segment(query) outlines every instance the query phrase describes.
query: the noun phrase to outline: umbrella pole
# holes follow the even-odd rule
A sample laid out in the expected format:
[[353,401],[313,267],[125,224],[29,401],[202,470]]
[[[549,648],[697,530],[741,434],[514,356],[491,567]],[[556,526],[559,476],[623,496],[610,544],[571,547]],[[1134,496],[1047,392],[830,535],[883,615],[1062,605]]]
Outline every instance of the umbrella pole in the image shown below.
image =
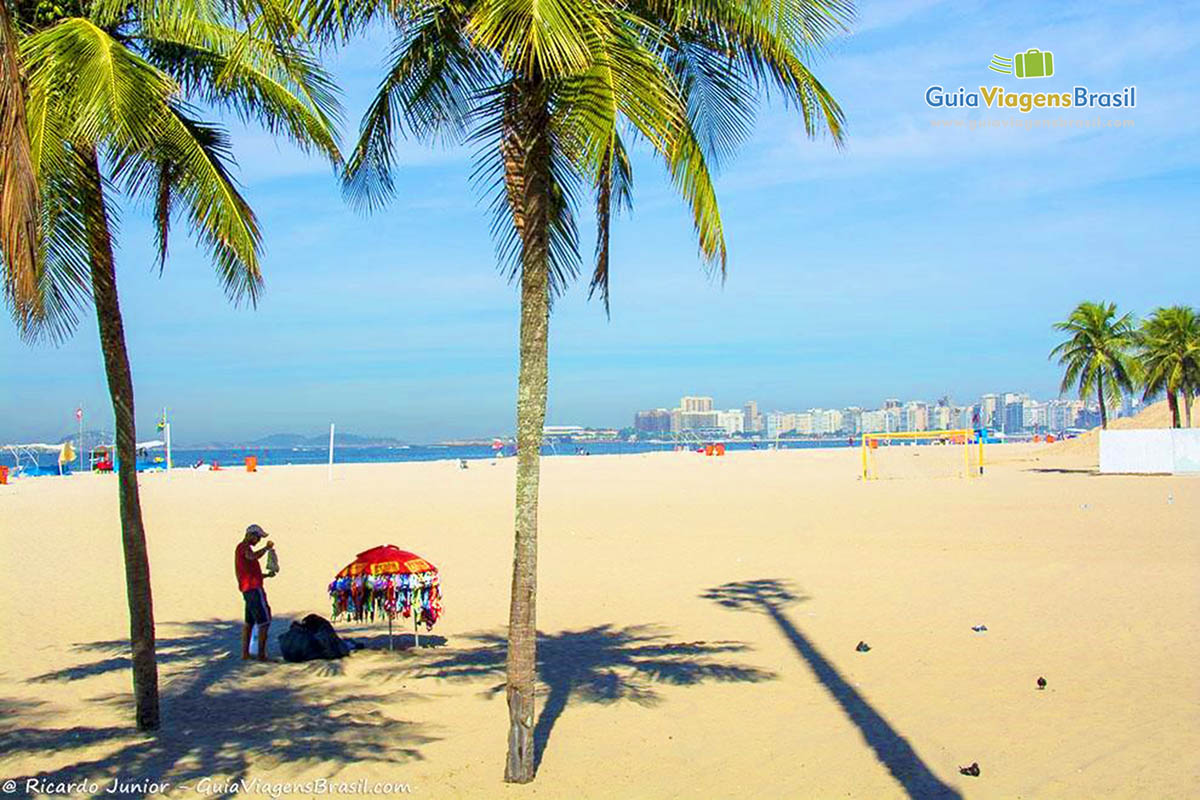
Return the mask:
[[389,628],[389,651],[394,650],[393,643],[392,633],[393,627],[393,620],[391,615],[388,616]]
[[412,612],[414,623],[414,636],[415,648],[419,648],[419,634],[417,610],[414,604]]

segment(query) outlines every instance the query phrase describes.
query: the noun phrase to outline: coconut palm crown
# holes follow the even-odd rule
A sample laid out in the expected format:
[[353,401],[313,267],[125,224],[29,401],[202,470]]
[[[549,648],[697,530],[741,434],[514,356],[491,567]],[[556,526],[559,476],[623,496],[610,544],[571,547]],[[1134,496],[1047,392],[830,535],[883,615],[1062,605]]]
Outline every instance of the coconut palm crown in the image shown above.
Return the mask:
[[1193,308],[1183,305],[1156,309],[1142,324],[1137,333],[1138,356],[1143,374],[1144,398],[1148,399],[1161,393],[1166,395],[1172,418],[1173,427],[1180,427],[1180,399],[1183,403],[1186,426],[1191,427],[1191,401],[1200,389],[1200,314]]
[[1134,343],[1134,324],[1132,315],[1128,313],[1118,316],[1115,303],[1082,302],[1072,311],[1068,319],[1054,324],[1054,329],[1068,334],[1068,338],[1053,349],[1050,354],[1065,370],[1059,392],[1065,393],[1077,386],[1080,400],[1095,392],[1100,409],[1102,427],[1106,429],[1108,406],[1119,403],[1123,391],[1132,391],[1138,368],[1128,354]]
[[230,299],[255,301],[261,288],[260,227],[231,176],[229,143],[222,129],[199,118],[206,111],[227,111],[340,163],[332,126],[338,109],[333,85],[306,48],[293,7],[270,0],[89,0],[0,0],[0,165],[4,194],[0,202],[0,243],[6,299],[24,338],[60,340],[71,333],[88,303],[94,307],[114,415],[122,538],[129,608],[136,724],[145,731],[160,726],[152,596],[136,471],[136,434],[133,386],[117,289],[114,253],[116,198],[143,204],[154,217],[160,268],[166,262],[171,224],[181,219],[212,261]]
[[518,449],[514,553],[507,664],[507,697],[510,721],[505,780],[524,783],[534,778],[534,709],[537,523],[540,449],[546,406],[550,302],[570,284],[582,264],[576,222],[586,192],[596,215],[598,233],[590,286],[608,309],[612,211],[630,208],[632,193],[631,145],[642,142],[657,157],[690,211],[702,261],[723,278],[727,261],[725,237],[713,181],[714,167],[748,136],[759,100],[768,93],[799,110],[807,134],[828,130],[835,143],[843,138],[843,111],[810,70],[811,58],[829,38],[845,30],[854,10],[845,0],[630,0],[418,0],[381,3],[376,0],[309,0],[309,24],[320,38],[343,37],[381,14],[395,22],[396,34],[378,92],[361,122],[359,141],[348,160],[345,185],[351,201],[375,209],[392,194],[398,138],[473,145],[478,151],[474,179],[492,197],[493,229],[502,267],[520,287],[521,314],[516,419]]

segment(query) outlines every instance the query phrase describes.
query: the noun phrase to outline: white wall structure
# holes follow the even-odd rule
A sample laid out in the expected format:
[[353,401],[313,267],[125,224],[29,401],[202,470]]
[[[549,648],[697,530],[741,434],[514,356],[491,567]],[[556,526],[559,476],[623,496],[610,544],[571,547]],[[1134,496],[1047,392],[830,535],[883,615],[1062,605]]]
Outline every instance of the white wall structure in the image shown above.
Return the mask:
[[1100,473],[1164,474],[1200,473],[1200,429],[1181,429],[1108,430],[1100,432]]

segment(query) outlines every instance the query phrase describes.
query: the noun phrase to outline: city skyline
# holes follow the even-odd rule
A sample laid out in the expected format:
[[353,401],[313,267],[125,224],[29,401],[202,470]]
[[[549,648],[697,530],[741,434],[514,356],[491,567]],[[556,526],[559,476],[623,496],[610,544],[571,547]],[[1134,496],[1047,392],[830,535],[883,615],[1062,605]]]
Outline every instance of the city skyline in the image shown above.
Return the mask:
[[[886,398],[878,408],[851,406],[836,408],[809,407],[803,410],[788,411],[778,408],[763,412],[755,400],[746,401],[740,408],[720,409],[711,396],[699,395],[682,396],[676,408],[657,407],[634,412],[632,429],[641,434],[677,436],[683,434],[775,437],[782,434],[824,436],[887,432],[918,432],[982,427],[1006,435],[1045,432],[1060,432],[1099,425],[1098,406],[1095,402],[1061,395],[1041,401],[1024,392],[990,392],[980,395],[977,402],[957,403],[947,394],[934,401],[915,399]],[[1143,404],[1137,395],[1124,394],[1113,406],[1117,416],[1135,412]]]
[[[814,412],[857,410],[865,414],[883,410],[892,402],[900,408],[913,403],[936,408],[943,397],[954,408],[982,407],[984,398],[1014,396],[1030,399],[1042,405],[1061,403],[1092,411],[1097,407],[1094,399],[1081,400],[1073,393],[1038,399],[1028,392],[986,392],[976,396],[979,402],[957,403],[954,395],[946,393],[937,399],[884,398],[878,407],[852,405],[835,407],[825,404],[783,403],[770,406],[751,400],[726,408],[714,399],[717,395],[682,395],[679,401],[700,401],[691,405],[691,413],[738,414],[745,424],[747,407],[753,406],[758,415],[764,417],[771,414],[798,415]],[[187,419],[171,411],[170,416],[179,446],[208,445],[215,442],[246,443],[280,434],[292,434],[306,436],[327,434],[331,420],[312,428],[272,427],[267,423],[245,434],[189,435]],[[425,437],[407,437],[382,428],[362,428],[337,424],[338,435],[401,440],[415,444],[426,444],[457,440],[482,440],[513,435],[512,426],[484,430],[464,435],[438,436],[435,428]],[[620,430],[638,427],[630,423],[634,415],[650,411],[672,411],[664,406],[653,406],[644,409],[624,412],[621,419],[603,421],[581,418],[547,418],[546,428],[577,428],[591,430]],[[55,442],[76,435],[79,423],[74,414],[79,406],[63,409],[70,422],[56,428],[48,427],[43,436],[0,437],[0,442],[37,441]],[[139,440],[149,440],[160,434],[155,429],[163,417],[164,409],[144,409],[139,412]],[[111,430],[111,411],[102,407],[103,424],[99,424],[85,411],[86,429],[89,433]],[[1118,417],[1144,405],[1139,394],[1125,394],[1117,407]],[[868,430],[860,427],[853,432],[899,431],[908,427],[872,427]],[[1088,418],[1086,427],[1099,424],[1098,415],[1094,421]],[[836,433],[830,430],[812,431],[814,435]],[[1007,426],[995,424],[994,430],[1004,431]],[[972,424],[958,424],[950,427],[972,427]],[[1059,430],[1078,426],[1063,425],[1054,429]],[[928,426],[913,430],[935,430]]]

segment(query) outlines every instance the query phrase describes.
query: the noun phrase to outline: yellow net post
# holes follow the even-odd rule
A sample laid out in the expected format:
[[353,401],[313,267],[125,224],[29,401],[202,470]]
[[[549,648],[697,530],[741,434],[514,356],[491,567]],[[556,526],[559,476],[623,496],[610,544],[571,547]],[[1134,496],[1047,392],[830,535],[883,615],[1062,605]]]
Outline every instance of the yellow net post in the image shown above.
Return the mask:
[[[976,432],[969,429],[864,433],[861,440],[863,480],[872,479],[872,461],[870,457],[871,445],[881,440],[916,440],[920,439],[939,440],[945,445],[956,444],[960,436],[963,445],[964,467],[960,477],[968,478],[975,477],[975,472],[970,463],[971,447],[971,437]],[[978,475],[983,476],[983,438],[979,436],[979,460]],[[874,477],[879,478],[877,473]]]

